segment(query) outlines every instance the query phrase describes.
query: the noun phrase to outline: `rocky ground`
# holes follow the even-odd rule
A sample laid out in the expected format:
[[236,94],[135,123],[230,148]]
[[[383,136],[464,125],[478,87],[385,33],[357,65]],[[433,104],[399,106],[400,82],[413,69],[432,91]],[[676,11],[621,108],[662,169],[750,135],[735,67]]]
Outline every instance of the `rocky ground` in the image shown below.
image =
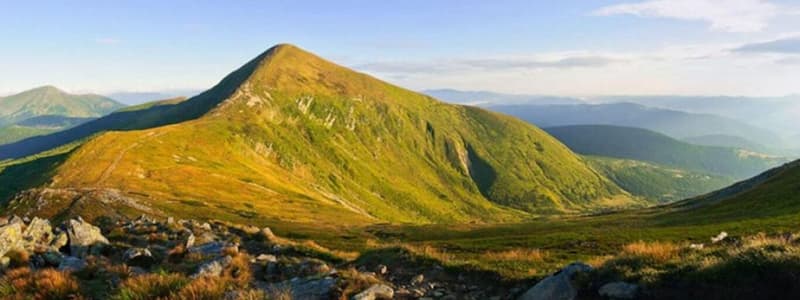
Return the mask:
[[[352,261],[343,260],[327,253],[312,243],[300,243],[275,236],[270,229],[213,222],[201,222],[193,220],[157,220],[144,216],[132,220],[93,225],[77,217],[54,227],[48,220],[37,218],[29,219],[14,216],[0,219],[0,261],[4,274],[0,282],[0,296],[45,299],[51,298],[134,299],[162,298],[171,299],[472,299],[517,299],[531,286],[525,282],[506,282],[489,274],[450,271],[435,262],[416,257],[398,247],[375,252]],[[54,271],[73,284],[66,287],[52,286],[32,286],[39,277]]]

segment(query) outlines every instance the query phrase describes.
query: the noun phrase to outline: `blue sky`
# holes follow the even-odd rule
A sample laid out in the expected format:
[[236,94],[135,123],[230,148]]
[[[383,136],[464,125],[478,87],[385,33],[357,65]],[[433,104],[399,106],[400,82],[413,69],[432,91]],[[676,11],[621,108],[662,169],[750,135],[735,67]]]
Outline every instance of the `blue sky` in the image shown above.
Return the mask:
[[0,94],[7,94],[50,83],[72,92],[158,91],[208,88],[229,72],[274,44],[290,42],[334,61],[413,89],[450,88],[520,93],[582,96],[615,94],[772,95],[800,93],[800,9],[800,1],[732,0],[558,1],[338,1],[1,1],[0,23]]

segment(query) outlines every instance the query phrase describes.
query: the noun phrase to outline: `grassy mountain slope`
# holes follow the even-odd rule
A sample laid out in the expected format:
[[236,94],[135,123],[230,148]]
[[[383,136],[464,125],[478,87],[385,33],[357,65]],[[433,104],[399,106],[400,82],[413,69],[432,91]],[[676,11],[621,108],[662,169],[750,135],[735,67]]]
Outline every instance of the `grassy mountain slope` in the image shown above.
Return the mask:
[[[543,131],[517,119],[476,108],[446,104],[347,69],[289,45],[274,47],[229,76],[209,91],[182,102],[117,113],[86,124],[96,129],[73,132],[72,141],[107,129],[128,130],[103,133],[71,152],[52,177],[50,188],[114,189],[171,214],[304,222],[374,222],[379,220],[410,223],[518,220],[526,215],[522,210],[535,213],[574,212],[628,204],[632,201],[622,190],[585,164],[583,160]],[[138,121],[123,127],[119,119]]]
[[554,136],[571,148],[575,152],[587,155],[594,155],[638,160],[652,162],[683,169],[738,178],[746,178],[782,163],[784,159],[732,148],[716,147],[694,145],[679,141],[662,134],[644,129],[602,125],[578,125],[570,126],[546,128],[547,132]]
[[0,127],[0,145],[16,142],[23,139],[35,136],[45,135],[72,127],[89,121],[95,118],[90,118],[70,117],[54,115],[44,115],[23,120],[11,125]]
[[800,213],[800,161],[795,161],[772,169],[752,178],[737,183],[731,186],[706,195],[686,200],[673,204],[672,207],[683,209],[675,214],[675,218],[683,220],[695,220],[702,221],[711,220],[718,221],[727,220],[776,218],[780,216],[794,215]]
[[6,97],[0,99],[0,125],[6,125],[16,123],[20,121],[34,117],[48,115],[54,115],[70,117],[80,117],[84,118],[93,117],[99,117],[107,114],[124,106],[118,102],[102,96],[90,94],[82,95],[74,95],[66,93],[52,86],[44,86]]
[[733,178],[706,174],[641,161],[594,156],[586,156],[592,166],[631,194],[645,198],[657,203],[666,203],[684,199],[707,193],[724,187],[734,182]]
[[708,114],[698,114],[666,109],[654,108],[632,103],[612,103],[608,104],[561,105],[516,105],[494,106],[486,107],[492,110],[512,115],[542,127],[550,127],[574,125],[591,125],[596,124],[643,128],[665,134],[677,139],[701,135],[720,134],[735,136],[739,136],[763,145],[777,145],[782,143],[781,138],[771,131],[750,125],[734,119]]

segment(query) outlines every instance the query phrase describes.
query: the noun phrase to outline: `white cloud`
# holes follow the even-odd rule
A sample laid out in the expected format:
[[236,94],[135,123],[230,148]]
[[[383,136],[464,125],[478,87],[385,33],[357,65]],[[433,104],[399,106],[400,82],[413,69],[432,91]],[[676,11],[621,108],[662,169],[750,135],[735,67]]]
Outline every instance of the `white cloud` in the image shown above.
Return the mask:
[[400,85],[415,89],[452,88],[470,90],[490,90],[502,92],[578,96],[636,94],[733,95],[766,96],[799,93],[794,79],[800,76],[800,68],[792,67],[796,61],[787,55],[748,55],[732,50],[744,46],[746,42],[733,43],[713,43],[671,46],[640,51],[571,51],[507,55],[488,58],[480,57],[469,57],[407,61],[379,61],[354,65],[355,68],[390,80]]
[[601,8],[593,12],[594,15],[602,16],[621,15],[633,15],[643,17],[654,17],[671,18],[685,20],[702,21],[710,24],[712,30],[731,32],[756,32],[761,31],[768,26],[770,20],[783,13],[781,8],[774,4],[760,0],[652,0],[644,2],[618,4]]

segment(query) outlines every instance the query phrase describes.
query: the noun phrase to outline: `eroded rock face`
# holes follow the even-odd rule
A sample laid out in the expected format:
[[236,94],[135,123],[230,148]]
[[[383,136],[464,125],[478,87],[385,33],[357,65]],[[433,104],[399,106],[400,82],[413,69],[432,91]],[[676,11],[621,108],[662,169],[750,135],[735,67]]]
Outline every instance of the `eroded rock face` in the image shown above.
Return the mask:
[[569,265],[558,272],[544,279],[531,288],[520,297],[519,300],[571,300],[576,298],[578,294],[577,288],[573,285],[572,280],[577,274],[589,272],[592,270],[591,266],[577,262]]
[[21,246],[22,242],[22,224],[10,222],[9,224],[4,226],[0,227],[0,257],[4,256],[7,253],[12,250]]
[[109,242],[98,227],[94,226],[80,218],[67,221],[67,234],[69,239],[70,251],[72,256],[83,258],[92,250],[95,250],[109,244]]

